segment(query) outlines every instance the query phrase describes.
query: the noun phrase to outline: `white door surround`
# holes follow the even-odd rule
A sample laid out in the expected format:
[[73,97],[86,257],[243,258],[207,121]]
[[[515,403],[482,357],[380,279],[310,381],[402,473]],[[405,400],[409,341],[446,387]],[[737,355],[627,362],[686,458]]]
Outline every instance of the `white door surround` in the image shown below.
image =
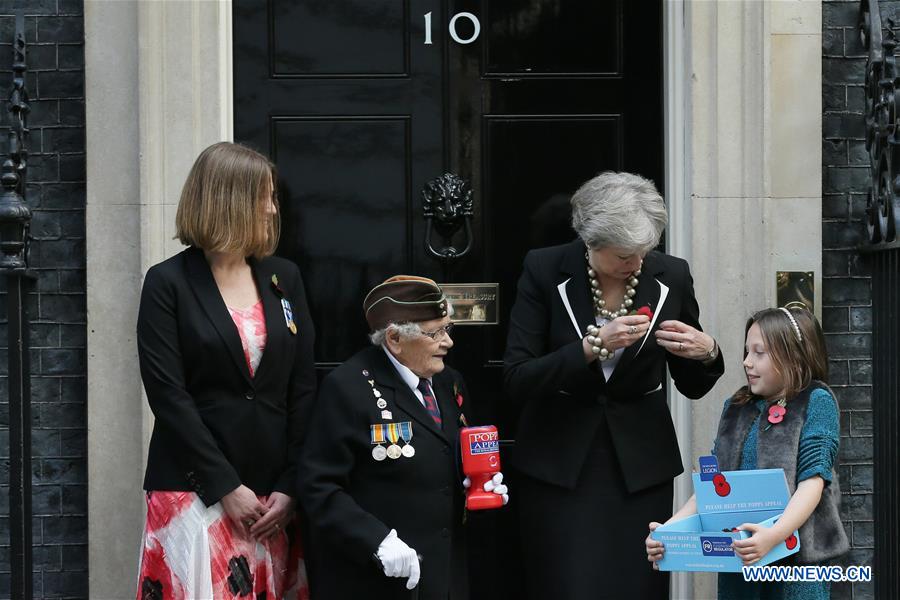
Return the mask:
[[[187,171],[201,148],[232,136],[231,2],[117,2],[97,0],[85,3],[87,160],[88,456],[90,597],[117,598],[134,596],[143,510],[142,477],[151,416],[141,392],[134,335],[141,281],[146,268],[180,249],[173,238],[175,205]],[[814,0],[703,2],[665,1],[666,191],[670,209],[669,252],[690,260],[704,327],[718,339],[726,358],[726,374],[710,394],[698,402],[669,391],[686,467],[709,450],[723,399],[741,384],[742,323],[753,311],[775,304],[775,270],[816,271],[816,290],[821,290],[821,4]],[[675,576],[673,598],[714,596],[714,576]],[[684,477],[675,484],[679,502],[690,494],[690,485]]]

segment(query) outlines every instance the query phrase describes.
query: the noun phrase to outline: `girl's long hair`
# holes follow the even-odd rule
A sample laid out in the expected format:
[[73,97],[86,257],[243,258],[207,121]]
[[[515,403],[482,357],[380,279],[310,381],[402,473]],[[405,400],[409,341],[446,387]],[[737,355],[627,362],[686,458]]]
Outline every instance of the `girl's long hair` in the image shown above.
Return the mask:
[[[746,342],[747,334],[754,323],[758,325],[767,351],[770,355],[774,369],[783,377],[785,398],[789,401],[814,381],[818,381],[827,384],[828,374],[828,358],[824,335],[820,325],[814,315],[807,308],[793,307],[788,309],[796,322],[802,339],[798,339],[797,332],[787,314],[779,308],[765,309],[754,314],[746,323],[744,358],[747,354]],[[732,402],[739,405],[749,402],[754,396],[746,384],[734,394]]]

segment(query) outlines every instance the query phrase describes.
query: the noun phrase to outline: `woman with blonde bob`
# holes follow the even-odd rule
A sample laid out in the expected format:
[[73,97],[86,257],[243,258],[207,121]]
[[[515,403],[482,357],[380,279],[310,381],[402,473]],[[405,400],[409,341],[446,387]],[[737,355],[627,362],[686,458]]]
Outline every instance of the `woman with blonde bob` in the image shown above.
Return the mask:
[[296,460],[315,392],[312,348],[314,333],[298,266],[286,260],[271,256],[278,243],[279,224],[274,167],[264,155],[234,143],[220,142],[205,149],[195,161],[183,188],[176,216],[177,238],[190,248],[149,269],[145,277],[136,329],[141,374],[154,420],[144,483],[147,507],[137,598],[221,598],[228,597],[309,598],[294,511]]

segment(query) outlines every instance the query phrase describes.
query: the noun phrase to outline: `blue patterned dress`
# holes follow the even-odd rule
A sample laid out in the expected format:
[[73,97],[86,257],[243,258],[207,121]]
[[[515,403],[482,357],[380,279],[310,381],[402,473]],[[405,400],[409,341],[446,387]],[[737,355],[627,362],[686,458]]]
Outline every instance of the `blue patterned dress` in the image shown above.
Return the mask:
[[[814,476],[821,476],[826,485],[830,485],[832,468],[837,454],[839,443],[839,416],[835,402],[827,390],[817,389],[812,392],[807,409],[807,418],[802,427],[797,458],[797,484]],[[830,584],[826,582],[745,582],[742,573],[720,573],[718,577],[718,599],[723,600],[828,600],[830,596]],[[758,422],[766,407],[766,401],[758,398],[755,402],[759,413],[746,435],[743,444],[739,470],[757,469]],[[725,401],[723,415],[731,402],[730,398]],[[714,455],[720,442],[717,438],[713,451]],[[790,411],[790,402],[786,407]]]

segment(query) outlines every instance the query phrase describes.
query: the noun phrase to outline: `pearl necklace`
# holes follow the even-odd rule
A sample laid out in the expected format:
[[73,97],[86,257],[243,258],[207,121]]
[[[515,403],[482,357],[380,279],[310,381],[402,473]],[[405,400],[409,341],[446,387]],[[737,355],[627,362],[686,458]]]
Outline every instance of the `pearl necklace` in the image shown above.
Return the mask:
[[633,273],[626,283],[624,299],[620,306],[617,310],[609,310],[605,307],[606,302],[602,297],[602,290],[595,270],[590,266],[589,255],[586,251],[585,257],[588,262],[587,272],[589,279],[592,291],[595,315],[606,319],[613,320],[620,316],[624,316],[628,314],[628,310],[633,304],[633,298],[636,293],[636,288],[639,283],[638,277],[641,273],[640,268]]

